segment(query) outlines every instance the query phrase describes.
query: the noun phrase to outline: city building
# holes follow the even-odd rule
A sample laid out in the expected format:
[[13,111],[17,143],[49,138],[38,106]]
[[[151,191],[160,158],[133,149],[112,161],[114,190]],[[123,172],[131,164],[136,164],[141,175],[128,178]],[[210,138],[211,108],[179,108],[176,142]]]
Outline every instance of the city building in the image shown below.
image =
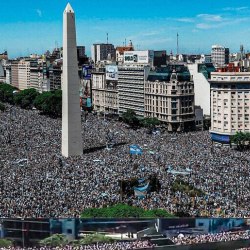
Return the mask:
[[30,88],[30,61],[22,60],[18,63],[18,87],[21,91],[22,90]]
[[55,62],[49,66],[49,78],[50,90],[54,90],[61,89],[62,81],[62,62],[58,61],[59,62]]
[[250,72],[211,72],[211,78],[210,82],[211,86],[211,129],[210,131],[212,140],[222,143],[230,143],[230,136],[234,134],[238,131],[246,132],[250,132],[250,118],[249,120],[250,112]]
[[161,50],[163,51],[154,51],[154,59],[153,66],[158,67],[162,67],[160,66],[166,65],[167,61],[167,55],[166,50]]
[[0,82],[5,82],[6,78],[5,73],[5,71],[2,61],[0,61]]
[[43,74],[43,69],[42,64],[37,61],[39,60],[32,60],[30,63],[30,88],[35,88],[37,91],[42,92],[42,88]]
[[11,85],[17,88],[19,88],[18,70],[18,68],[19,60],[13,60],[11,63]]
[[8,52],[6,51],[2,52],[4,53],[0,53],[0,61],[4,59],[4,60],[8,60]]
[[116,61],[118,64],[122,64],[124,61],[124,52],[127,51],[134,51],[134,48],[131,40],[130,39],[128,46],[122,46],[116,47]]
[[213,45],[212,47],[211,54],[211,58],[212,62],[216,68],[218,67],[222,67],[228,64],[229,62],[229,48],[226,48],[222,46],[218,45]]
[[101,62],[101,61],[105,61],[110,60],[108,61],[113,61],[115,60],[116,52],[115,48],[113,44],[106,43],[102,43],[98,44],[93,44],[91,48],[91,57],[94,63]]
[[88,59],[86,55],[85,48],[85,46],[77,46],[77,55],[78,65],[80,66],[84,64],[88,63]]
[[11,64],[7,64],[9,65],[6,65],[6,81],[4,81],[8,84],[11,84],[12,80],[11,75]]
[[104,68],[105,67],[99,68],[95,68],[92,72],[92,95],[93,107],[96,111],[111,115],[117,115],[118,113],[118,89],[117,84],[118,86],[117,66],[113,65],[108,65]]
[[206,116],[210,117],[210,85],[209,80],[211,77],[211,72],[212,72],[216,71],[212,63],[208,64],[192,63],[194,64],[189,64],[187,65],[192,78],[193,79],[195,96],[195,105],[200,106],[203,110],[203,114]]
[[[129,109],[134,110],[138,116],[144,116],[144,82],[147,78],[150,70],[150,66],[148,65],[129,64],[129,65],[118,66],[118,96],[119,110],[119,114],[121,114]],[[130,54],[128,59],[126,57],[126,53],[124,58],[125,62],[128,60],[132,60]]]
[[187,68],[183,66],[179,66],[177,67],[167,67],[155,70],[150,72],[148,76],[147,81],[145,81],[145,117],[155,117],[162,122],[166,123],[168,131],[174,132],[181,131],[186,131],[191,130],[195,128],[194,91],[194,86]]

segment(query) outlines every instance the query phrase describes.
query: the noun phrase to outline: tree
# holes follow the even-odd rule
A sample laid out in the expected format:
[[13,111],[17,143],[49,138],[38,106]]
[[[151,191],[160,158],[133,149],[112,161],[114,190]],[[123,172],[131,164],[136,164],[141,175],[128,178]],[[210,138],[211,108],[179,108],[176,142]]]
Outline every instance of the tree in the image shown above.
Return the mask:
[[35,101],[34,102],[34,106],[39,110],[45,114],[55,117],[60,117],[62,112],[62,92],[61,90],[58,90],[50,92],[45,92],[36,97]]
[[130,109],[127,110],[127,111],[122,114],[122,120],[126,123],[132,126],[133,127],[135,127],[139,125],[139,120],[136,115],[135,111],[134,111]]
[[[236,134],[232,135],[231,138],[231,142],[237,145],[237,148],[241,150],[244,148],[244,144],[245,145],[247,140],[249,140],[249,136],[250,138],[249,134],[243,133],[242,131],[238,132],[237,130]],[[249,144],[249,141],[248,142]]]
[[39,242],[40,245],[43,246],[56,247],[60,246],[61,247],[67,245],[69,242],[68,238],[64,235],[60,234],[55,234],[51,236],[44,239]]
[[14,103],[14,93],[12,93],[18,89],[8,84],[1,83],[0,86],[0,101],[5,102],[12,104]]
[[150,128],[150,129],[154,128],[158,125],[160,125],[160,121],[155,117],[151,118],[153,117],[148,117],[144,118],[141,122],[142,126],[147,127],[145,128]]
[[37,89],[32,88],[30,89],[26,89],[17,93],[14,97],[14,103],[22,108],[27,109],[32,108],[34,106],[34,102],[36,98],[39,94],[36,90]]
[[148,210],[144,210],[143,208],[132,206],[130,206],[126,204],[117,204],[112,206],[101,208],[88,208],[83,211],[81,215],[82,218],[135,218],[133,217],[140,218],[150,218],[167,217],[172,217],[172,215],[165,210],[160,209]]
[[9,248],[13,246],[13,242],[11,240],[5,239],[0,239],[0,247],[3,248]]

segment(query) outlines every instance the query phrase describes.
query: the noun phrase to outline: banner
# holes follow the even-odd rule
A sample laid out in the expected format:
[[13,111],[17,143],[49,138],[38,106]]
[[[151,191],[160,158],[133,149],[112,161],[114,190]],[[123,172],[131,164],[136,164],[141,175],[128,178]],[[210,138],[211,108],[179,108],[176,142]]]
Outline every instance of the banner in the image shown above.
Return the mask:
[[133,155],[142,155],[142,148],[140,146],[136,145],[130,145],[130,154]]
[[107,65],[106,68],[106,80],[118,80],[118,67],[115,65]]

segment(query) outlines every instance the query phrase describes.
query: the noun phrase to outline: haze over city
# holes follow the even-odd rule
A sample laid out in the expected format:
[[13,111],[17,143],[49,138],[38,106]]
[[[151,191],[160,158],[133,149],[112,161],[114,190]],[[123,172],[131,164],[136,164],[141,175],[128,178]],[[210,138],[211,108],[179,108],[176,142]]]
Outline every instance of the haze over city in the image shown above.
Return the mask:
[[[106,42],[106,33],[109,32],[109,41],[115,45],[123,45],[126,38],[127,42],[131,39],[136,49],[155,49],[153,50],[166,49],[169,54],[171,50],[176,54],[176,34],[179,33],[179,45],[180,53],[210,53],[212,44],[222,44],[227,47],[233,52],[239,51],[240,44],[244,44],[246,51],[249,50],[248,44],[249,38],[250,5],[248,0],[234,1],[228,1],[224,0],[218,1],[213,0],[204,2],[199,0],[179,0],[175,1],[163,0],[152,1],[148,0],[106,1],[101,0],[91,1],[86,1],[72,0],[71,3],[76,13],[77,29],[77,41],[79,45],[85,45],[87,54],[89,57],[91,44],[98,42]],[[10,1],[5,1],[1,3],[0,36],[1,34],[0,46],[1,50],[8,50],[9,56],[12,57],[24,56],[32,53],[42,53],[48,49],[51,50],[57,45],[62,47],[62,18],[61,14],[68,0],[40,0],[36,1],[24,0],[16,1],[12,0]]]

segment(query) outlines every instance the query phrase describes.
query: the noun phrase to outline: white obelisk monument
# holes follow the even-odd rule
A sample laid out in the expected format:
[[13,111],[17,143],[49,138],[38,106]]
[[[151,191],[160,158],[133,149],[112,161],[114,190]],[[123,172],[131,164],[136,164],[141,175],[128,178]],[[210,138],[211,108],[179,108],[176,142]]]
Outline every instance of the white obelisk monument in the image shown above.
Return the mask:
[[62,95],[62,155],[66,157],[80,155],[83,153],[82,139],[81,132],[81,115],[80,106],[79,85],[78,66],[77,59],[76,36],[75,19],[75,15],[73,10],[70,4],[68,3],[65,10],[63,14],[63,72]]

